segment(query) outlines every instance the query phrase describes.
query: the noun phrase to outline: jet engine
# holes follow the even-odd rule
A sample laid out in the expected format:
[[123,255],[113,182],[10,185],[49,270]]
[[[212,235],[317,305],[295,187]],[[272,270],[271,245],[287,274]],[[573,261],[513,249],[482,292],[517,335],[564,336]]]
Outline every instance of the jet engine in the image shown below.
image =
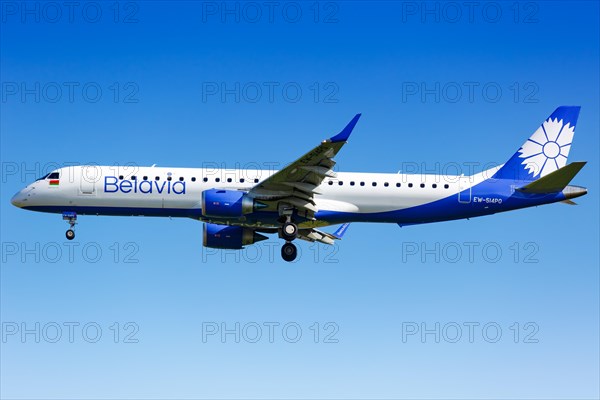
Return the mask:
[[268,207],[264,204],[256,201],[248,196],[246,192],[234,190],[214,189],[202,191],[202,213],[205,217],[220,218],[238,218],[250,213],[258,209]]
[[203,229],[203,245],[210,248],[229,249],[241,249],[246,245],[250,245],[260,241],[268,239],[269,238],[261,234],[257,233],[252,229],[238,226],[233,226],[205,223]]

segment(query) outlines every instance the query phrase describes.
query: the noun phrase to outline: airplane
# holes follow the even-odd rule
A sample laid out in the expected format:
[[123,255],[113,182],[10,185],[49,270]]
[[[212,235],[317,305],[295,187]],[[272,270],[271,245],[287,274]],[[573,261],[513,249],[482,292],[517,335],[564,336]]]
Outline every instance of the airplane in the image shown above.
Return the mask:
[[[580,110],[579,106],[561,106],[556,109],[505,164],[471,175],[450,175],[385,173],[335,172],[333,159],[347,142],[361,115],[357,114],[340,133],[329,138],[287,166],[277,171],[241,169],[236,170],[193,168],[139,167],[129,168],[89,165],[63,167],[48,173],[15,194],[11,201],[13,205],[28,210],[60,214],[70,224],[65,236],[71,241],[75,236],[74,230],[78,215],[184,217],[203,221],[203,245],[210,248],[240,249],[266,239],[265,234],[276,234],[285,241],[280,252],[284,261],[292,262],[298,255],[294,239],[331,244],[342,238],[351,222],[392,223],[402,226],[470,218],[558,202],[575,204],[571,199],[587,194],[586,188],[569,184],[586,162],[574,162],[566,164]],[[323,232],[319,227],[342,224],[334,233]]]

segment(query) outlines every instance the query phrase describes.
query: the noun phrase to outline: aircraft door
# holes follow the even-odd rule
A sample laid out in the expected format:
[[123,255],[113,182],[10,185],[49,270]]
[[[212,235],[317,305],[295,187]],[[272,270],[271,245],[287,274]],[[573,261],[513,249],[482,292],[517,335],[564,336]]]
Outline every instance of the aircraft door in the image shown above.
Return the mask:
[[80,185],[80,195],[96,195],[96,183],[100,178],[101,174],[100,167],[96,166],[84,166],[81,168]]
[[470,203],[471,201],[471,186],[470,177],[466,176],[461,176],[459,179],[459,187],[458,202],[461,203]]

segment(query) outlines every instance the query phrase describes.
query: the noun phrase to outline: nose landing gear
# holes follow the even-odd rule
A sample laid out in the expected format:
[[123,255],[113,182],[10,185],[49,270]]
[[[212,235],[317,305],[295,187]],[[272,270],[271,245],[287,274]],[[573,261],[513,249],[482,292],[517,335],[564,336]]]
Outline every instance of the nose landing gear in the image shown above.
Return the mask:
[[63,212],[63,220],[69,221],[68,222],[70,227],[66,232],[66,238],[69,240],[73,240],[75,237],[75,233],[73,229],[77,222],[77,216],[75,212]]

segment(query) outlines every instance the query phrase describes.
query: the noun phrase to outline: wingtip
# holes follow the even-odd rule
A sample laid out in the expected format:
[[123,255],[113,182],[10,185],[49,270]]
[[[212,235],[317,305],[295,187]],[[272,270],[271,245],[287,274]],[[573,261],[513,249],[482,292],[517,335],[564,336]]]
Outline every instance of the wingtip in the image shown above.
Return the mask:
[[343,142],[347,141],[349,137],[361,116],[361,113],[359,113],[354,116],[354,117],[340,133],[330,138],[331,143],[339,142]]
[[338,239],[342,239],[342,238],[346,232],[350,224],[351,223],[344,223],[333,233],[333,237],[334,236]]

